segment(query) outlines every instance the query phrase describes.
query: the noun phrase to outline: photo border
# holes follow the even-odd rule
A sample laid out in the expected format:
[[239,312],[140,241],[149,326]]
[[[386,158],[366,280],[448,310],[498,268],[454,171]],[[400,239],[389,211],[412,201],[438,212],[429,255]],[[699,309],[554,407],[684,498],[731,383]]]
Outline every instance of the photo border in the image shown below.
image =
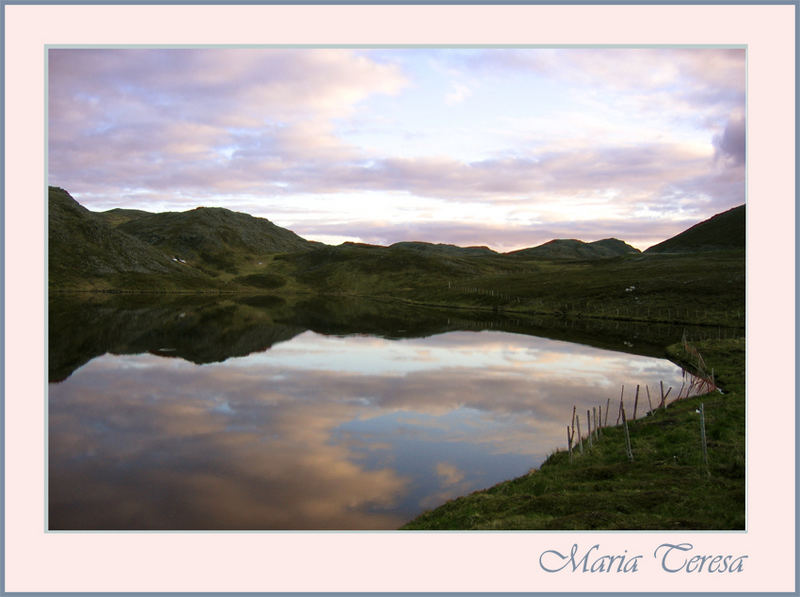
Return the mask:
[[[29,331],[47,310],[38,300],[31,300],[31,288],[42,288],[46,297],[46,146],[37,148],[37,140],[22,138],[19,125],[24,122],[29,135],[37,126],[44,128],[42,103],[46,111],[46,85],[44,77],[36,83],[31,61],[43,48],[65,44],[54,36],[86,36],[86,14],[108,14],[122,8],[124,12],[150,11],[170,8],[168,23],[162,22],[157,29],[163,31],[166,24],[188,19],[184,11],[212,7],[230,14],[256,9],[262,14],[287,11],[294,14],[285,18],[294,24],[294,36],[311,34],[298,28],[314,12],[343,7],[350,15],[357,11],[362,18],[372,19],[386,7],[391,13],[429,13],[436,8],[439,30],[444,30],[445,16],[479,7],[484,15],[513,12],[517,8],[526,15],[572,9],[573,14],[585,14],[587,8],[629,14],[642,7],[722,10],[726,7],[754,7],[746,2],[713,3],[710,7],[696,6],[696,2],[674,2],[673,4],[563,2],[559,6],[529,2],[498,3],[495,7],[480,3],[442,3],[442,7],[419,2],[373,4],[365,3],[296,2],[293,7],[278,3],[243,3],[223,6],[199,2],[167,6],[160,2],[125,4],[28,4],[5,2],[3,7],[6,65],[4,74],[5,146],[3,212],[5,225],[4,326],[6,344],[28,348],[28,364],[22,364],[16,353],[4,352],[3,372],[5,380],[3,417],[6,445],[3,474],[4,511],[3,589],[17,591],[652,591],[653,586],[674,591],[698,590],[768,590],[763,579],[768,578],[773,590],[795,591],[796,504],[788,509],[785,500],[767,524],[782,531],[775,551],[769,546],[752,547],[744,574],[730,578],[679,578],[652,570],[650,575],[550,575],[537,568],[538,555],[545,549],[567,548],[573,542],[588,546],[600,542],[612,551],[646,552],[643,546],[655,547],[663,533],[635,532],[637,540],[630,539],[632,532],[379,532],[391,542],[368,540],[376,535],[362,531],[349,533],[269,533],[267,536],[281,538],[280,546],[275,541],[258,541],[264,534],[203,533],[198,542],[198,534],[118,533],[100,534],[111,541],[97,541],[98,534],[67,534],[42,532],[41,515],[36,526],[22,506],[22,499],[38,504],[43,498],[29,495],[30,487],[41,487],[43,458],[31,467],[33,459],[19,456],[31,452],[19,441],[20,431],[32,429],[31,409],[17,409],[22,399],[43,391],[36,375],[46,370],[46,316],[41,334]],[[749,200],[751,183],[761,191],[766,175],[781,180],[769,210],[763,205],[768,200],[754,200],[754,210],[748,205],[748,425],[751,423],[752,375],[760,382],[767,370],[779,362],[780,370],[775,378],[785,388],[789,371],[794,389],[796,212],[794,211],[796,151],[796,106],[783,97],[778,108],[770,104],[776,118],[791,119],[794,124],[788,133],[779,133],[780,123],[767,124],[762,119],[754,132],[762,138],[755,147],[764,149],[763,128],[772,144],[782,148],[781,158],[746,179]],[[756,307],[771,299],[764,296],[765,260],[757,242],[766,237],[784,250],[790,245],[792,259],[782,260],[774,276],[781,296],[767,309],[777,318],[780,354],[766,365],[758,359],[753,363],[752,330],[757,347],[769,345],[757,327],[766,319]],[[782,52],[772,58],[793,59],[796,46],[796,3],[778,2],[758,5],[760,19],[751,19],[749,29],[758,30],[768,27],[774,37],[786,36],[785,26],[775,33],[777,7],[790,6],[795,9],[790,42],[784,44],[793,54],[789,57]],[[70,20],[62,12],[57,20],[58,30],[42,25],[42,15],[58,13],[63,6],[80,13],[84,32],[69,31]],[[124,562],[110,560],[105,550],[112,549],[128,563],[142,560],[151,563],[148,577],[126,578],[124,572],[131,570]],[[150,36],[141,21],[127,21],[116,29],[125,29],[130,36]],[[75,554],[94,554],[93,568],[103,561],[106,570],[80,569]],[[376,575],[365,569],[358,578],[345,565],[344,553],[360,558],[360,569],[372,567]],[[687,45],[743,45],[748,48],[748,65],[751,47],[761,52],[765,42],[745,40],[730,44],[704,44],[699,42]],[[772,225],[772,236],[763,234],[767,211],[777,211],[780,223]],[[748,514],[754,498],[757,503],[770,488],[759,485],[748,492]],[[791,438],[791,464],[795,465],[797,411],[790,405],[796,421]],[[686,540],[711,544],[704,533],[685,532]],[[182,553],[182,561],[166,567],[157,558]],[[750,466],[751,435],[748,427],[748,488],[754,483]],[[309,567],[329,575],[324,583],[311,578]],[[750,152],[753,121],[748,117],[748,166],[754,154]],[[758,67],[758,89],[782,86],[763,84],[763,66]],[[792,479],[778,479],[784,486],[791,480],[792,496],[796,495],[796,467]],[[713,533],[723,535],[720,545],[731,545],[734,532]],[[192,561],[202,563],[193,579],[187,576]],[[28,64],[31,80],[19,76],[20,64]],[[241,29],[236,22],[223,27],[229,36]],[[21,102],[39,86],[38,101]],[[755,116],[763,117],[763,97],[756,102]],[[787,442],[775,440],[772,445],[785,453]],[[376,558],[376,546],[394,557]],[[496,33],[511,25],[492,21]],[[187,537],[198,545],[185,545],[174,538]],[[208,549],[221,551],[227,558],[209,556]],[[214,36],[208,21],[202,28],[204,35]],[[796,97],[796,75],[791,86],[791,101]],[[585,44],[630,47],[631,43]],[[52,576],[46,580],[37,571],[49,569]],[[96,45],[94,41],[79,40],[65,43]],[[530,537],[548,537],[533,546]],[[314,43],[325,48],[338,45],[330,42]],[[45,360],[45,367],[38,367],[36,355]],[[373,47],[382,45],[368,42],[353,45]],[[521,44],[499,42],[500,47],[516,46]],[[558,17],[563,29],[568,17]],[[420,24],[407,21],[407,30]],[[27,33],[31,37],[22,43],[19,38]],[[749,526],[744,539],[753,538]],[[264,560],[278,563],[264,568]],[[392,573],[406,571],[402,579]],[[12,500],[4,501],[11,488]],[[188,34],[176,26],[179,36]],[[199,45],[222,45],[219,41]],[[796,74],[796,65],[792,62],[791,73]],[[501,557],[489,557],[489,553],[500,553]],[[759,525],[765,519],[759,510]],[[30,180],[19,180],[25,172]],[[794,325],[786,326],[787,315]],[[454,48],[453,42],[440,45]],[[19,325],[27,320],[27,330]],[[238,540],[229,542],[223,539],[232,537]]]

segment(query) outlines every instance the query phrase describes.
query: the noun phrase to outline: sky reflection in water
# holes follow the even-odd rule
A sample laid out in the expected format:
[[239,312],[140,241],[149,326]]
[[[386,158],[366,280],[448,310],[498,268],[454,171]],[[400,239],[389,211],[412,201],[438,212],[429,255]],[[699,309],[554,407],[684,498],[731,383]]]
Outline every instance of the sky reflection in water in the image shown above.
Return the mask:
[[264,352],[204,366],[148,354],[98,357],[49,390],[50,529],[395,529],[421,512],[454,497],[524,473],[565,442],[565,429],[575,403],[580,414],[593,406],[617,401],[622,383],[631,402],[635,384],[681,386],[681,370],[668,360],[618,353],[570,343],[504,332],[453,332],[420,339],[387,340],[368,336],[323,336],[309,331]]

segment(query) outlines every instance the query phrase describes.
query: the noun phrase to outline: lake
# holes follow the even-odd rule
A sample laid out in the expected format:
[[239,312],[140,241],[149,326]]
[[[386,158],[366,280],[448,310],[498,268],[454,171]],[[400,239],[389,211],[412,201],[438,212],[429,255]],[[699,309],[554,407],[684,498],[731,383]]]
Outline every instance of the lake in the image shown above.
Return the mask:
[[266,304],[263,299],[242,302],[120,303],[111,300],[94,304],[51,301],[48,414],[49,438],[49,528],[55,530],[348,530],[393,529],[447,500],[526,473],[556,449],[566,447],[566,426],[576,405],[585,429],[585,409],[612,401],[610,424],[614,423],[622,384],[630,417],[635,385],[642,385],[639,414],[646,410],[645,383],[655,400],[660,382],[677,392],[683,381],[683,370],[664,358],[631,352],[631,340],[611,340],[629,352],[494,328],[520,328],[520,323],[476,321],[432,311],[396,313],[379,322],[378,307]]

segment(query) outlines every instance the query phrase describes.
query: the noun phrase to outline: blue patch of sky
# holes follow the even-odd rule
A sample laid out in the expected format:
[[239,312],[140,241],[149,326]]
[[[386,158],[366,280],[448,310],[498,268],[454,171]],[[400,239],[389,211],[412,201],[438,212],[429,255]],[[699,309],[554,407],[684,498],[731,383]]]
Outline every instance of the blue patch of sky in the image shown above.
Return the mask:
[[571,103],[569,90],[556,80],[530,70],[502,70],[468,69],[464,56],[476,50],[448,51],[406,50],[380,51],[370,55],[376,59],[391,60],[400,66],[410,83],[396,95],[374,94],[361,102],[353,115],[337,121],[336,133],[344,142],[370,150],[379,156],[404,158],[442,156],[467,162],[530,152],[531,145],[542,139],[535,125],[541,122],[552,122],[569,110]]

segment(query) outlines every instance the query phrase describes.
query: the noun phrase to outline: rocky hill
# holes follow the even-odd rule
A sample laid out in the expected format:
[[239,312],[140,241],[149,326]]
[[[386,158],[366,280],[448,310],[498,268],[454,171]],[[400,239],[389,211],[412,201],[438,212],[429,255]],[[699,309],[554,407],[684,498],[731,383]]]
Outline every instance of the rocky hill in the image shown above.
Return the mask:
[[136,238],[110,226],[104,218],[88,210],[73,199],[66,190],[56,187],[50,187],[48,205],[49,251],[49,287],[68,289],[102,289],[129,286],[136,280],[148,279],[154,288],[201,287],[211,284],[207,276],[201,272],[172,260],[161,251]]

